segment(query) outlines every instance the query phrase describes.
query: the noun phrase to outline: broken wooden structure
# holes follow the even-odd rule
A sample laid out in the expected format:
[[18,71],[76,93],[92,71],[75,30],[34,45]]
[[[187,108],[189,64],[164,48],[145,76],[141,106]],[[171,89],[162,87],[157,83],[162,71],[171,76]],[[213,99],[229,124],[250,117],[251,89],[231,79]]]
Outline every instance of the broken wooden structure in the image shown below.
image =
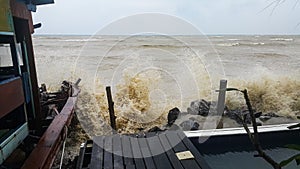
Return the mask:
[[[55,2],[51,0],[0,0],[0,168],[50,168],[62,141],[66,134],[66,129],[72,118],[78,93],[77,83],[73,84],[64,80],[61,90],[55,93],[48,93],[45,86],[38,87],[33,47],[31,34],[34,33],[34,28],[39,28],[41,24],[33,24],[31,12],[36,10],[36,6]],[[28,158],[24,165],[23,164],[27,157]]]

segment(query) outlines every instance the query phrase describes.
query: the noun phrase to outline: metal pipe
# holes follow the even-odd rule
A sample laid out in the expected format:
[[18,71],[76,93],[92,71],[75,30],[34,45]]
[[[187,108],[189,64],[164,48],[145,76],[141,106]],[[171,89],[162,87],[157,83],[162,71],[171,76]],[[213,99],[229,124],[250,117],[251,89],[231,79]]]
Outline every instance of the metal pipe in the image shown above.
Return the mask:
[[59,169],[62,169],[62,165],[64,156],[65,146],[67,138],[68,133],[68,129],[66,125],[65,127],[66,131],[66,135],[63,143],[62,153],[60,163]]

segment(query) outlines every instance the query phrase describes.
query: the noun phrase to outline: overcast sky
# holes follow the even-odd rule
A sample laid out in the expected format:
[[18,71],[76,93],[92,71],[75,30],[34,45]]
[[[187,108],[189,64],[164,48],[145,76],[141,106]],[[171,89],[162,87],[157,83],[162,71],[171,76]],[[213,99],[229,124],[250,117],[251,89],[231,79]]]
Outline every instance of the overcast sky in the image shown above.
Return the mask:
[[[42,28],[36,30],[36,34],[93,34],[123,18],[134,15],[146,13],[166,14],[171,16],[180,18],[180,20],[193,25],[199,30],[205,34],[296,34],[300,34],[300,3],[296,4],[297,0],[286,0],[284,3],[280,4],[272,11],[275,4],[264,10],[262,10],[275,0],[56,0],[54,5],[38,6],[37,12],[33,14],[35,24],[40,22],[43,24]],[[153,23],[135,23],[131,28],[142,24],[153,25],[166,23],[164,29],[170,30],[170,34],[185,34],[176,24],[165,22],[166,21],[153,18]],[[124,34],[122,26],[117,30],[113,31],[117,34]],[[148,22],[148,18],[143,22]]]

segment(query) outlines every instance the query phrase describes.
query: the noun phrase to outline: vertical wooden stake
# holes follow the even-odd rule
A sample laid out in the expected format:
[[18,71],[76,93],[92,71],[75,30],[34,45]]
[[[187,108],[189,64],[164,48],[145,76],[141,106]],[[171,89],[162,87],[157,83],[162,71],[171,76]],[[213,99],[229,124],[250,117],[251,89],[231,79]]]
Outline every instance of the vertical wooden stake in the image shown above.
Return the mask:
[[217,123],[217,128],[223,128],[223,114],[225,106],[225,100],[226,92],[227,84],[227,80],[220,80],[220,85],[218,98],[217,105],[217,114],[221,116],[221,118],[218,124]]
[[107,96],[109,109],[110,118],[110,122],[111,126],[115,131],[116,129],[116,123],[115,119],[116,119],[114,112],[114,103],[112,99],[111,90],[110,86],[107,86],[106,89]]
[[226,92],[227,84],[227,80],[220,80],[220,86],[218,98],[217,107],[217,111],[218,115],[222,115],[225,107],[225,100]]

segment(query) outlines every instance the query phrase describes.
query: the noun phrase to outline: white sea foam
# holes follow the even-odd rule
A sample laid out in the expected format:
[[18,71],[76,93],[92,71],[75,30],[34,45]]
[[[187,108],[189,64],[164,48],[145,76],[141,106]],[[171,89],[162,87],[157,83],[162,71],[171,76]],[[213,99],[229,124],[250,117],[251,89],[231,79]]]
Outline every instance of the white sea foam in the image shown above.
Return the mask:
[[223,43],[219,44],[216,45],[220,46],[229,47],[235,46],[239,46],[241,44],[239,43]]
[[101,39],[66,39],[61,41],[70,42],[83,42],[96,41],[101,41]]
[[265,45],[265,43],[261,42],[256,42],[252,43],[252,45]]
[[226,39],[229,41],[237,41],[241,39],[239,39]]
[[273,38],[269,40],[273,41],[293,41],[295,39],[289,38]]

